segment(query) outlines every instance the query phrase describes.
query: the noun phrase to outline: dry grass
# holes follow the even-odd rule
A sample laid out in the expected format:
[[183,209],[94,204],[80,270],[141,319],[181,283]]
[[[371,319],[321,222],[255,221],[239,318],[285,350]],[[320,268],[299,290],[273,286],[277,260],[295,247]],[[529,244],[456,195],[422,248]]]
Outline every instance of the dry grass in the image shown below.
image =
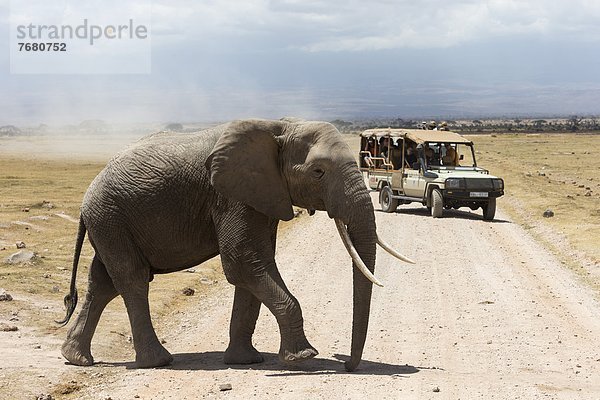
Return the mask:
[[[500,134],[502,135],[470,136],[476,145],[479,164],[489,169],[491,173],[504,177],[506,194],[498,204],[556,252],[562,254],[568,264],[585,277],[594,286],[600,289],[600,282],[590,270],[597,270],[600,260],[600,135],[570,134]],[[544,218],[543,214],[548,208],[555,213],[553,218]]]
[[[68,289],[77,224],[63,217],[67,215],[76,220],[83,195],[92,179],[103,167],[108,157],[132,139],[116,139],[102,147],[96,138],[84,148],[83,140],[77,142],[70,138],[0,138],[0,286],[13,294],[22,293],[60,310],[55,317],[62,318],[62,299]],[[475,142],[480,164],[506,180],[506,196],[500,200],[500,206],[557,252],[565,254],[565,248],[575,250],[565,255],[594,266],[600,261],[600,135],[488,135],[471,137]],[[196,274],[182,273],[157,276],[151,286],[153,315],[157,318],[170,313],[191,300],[180,292],[186,286],[201,291],[207,287],[199,282],[201,277],[221,281],[222,275],[218,258],[197,269]],[[5,258],[18,250],[14,244],[19,241],[25,242],[28,249],[40,255],[30,266],[5,264]],[[128,337],[128,325],[122,302],[116,300],[107,311],[112,313],[110,329]],[[78,283],[82,298],[85,287],[87,268],[94,252],[87,243],[82,254]],[[31,308],[32,321],[47,330],[52,325],[47,313]],[[354,150],[359,144],[356,135],[346,135],[350,146]],[[543,218],[542,214],[548,208],[555,212],[554,218]],[[45,202],[50,202],[54,207],[49,209]],[[82,151],[72,156],[78,147]]]
[[[38,258],[31,267],[3,264],[0,270],[0,284],[8,290],[25,291],[34,294],[51,294],[59,288],[61,292],[68,286],[68,270],[72,261],[73,247],[77,229],[77,224],[56,214],[69,216],[74,219],[78,219],[78,212],[82,197],[87,185],[102,167],[103,163],[89,163],[49,160],[42,160],[2,157],[0,161],[0,250],[0,257],[3,262],[11,254],[17,251],[16,242],[23,241],[29,250],[38,254]],[[91,260],[91,250],[86,247],[81,261],[84,265]]]

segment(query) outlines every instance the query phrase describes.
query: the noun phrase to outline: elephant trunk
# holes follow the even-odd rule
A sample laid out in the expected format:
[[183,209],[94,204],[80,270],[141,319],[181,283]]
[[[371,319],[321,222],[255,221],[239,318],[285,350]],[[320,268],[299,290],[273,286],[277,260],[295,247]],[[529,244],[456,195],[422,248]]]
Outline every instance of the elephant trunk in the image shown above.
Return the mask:
[[[372,289],[373,284],[353,265],[353,319],[352,332],[351,359],[345,365],[347,371],[352,371],[357,367],[360,362],[366,338],[369,320]],[[363,223],[353,223],[348,226],[348,232],[351,239],[361,258],[369,270],[373,273],[375,264],[376,236],[374,217],[371,209],[371,218]]]
[[[370,196],[359,172],[354,164],[354,173],[351,179],[345,181],[346,199],[354,199],[351,204],[346,204],[347,209],[344,217],[339,218],[346,223],[348,235],[358,254],[369,271],[373,274],[375,266],[377,236],[376,229],[374,210]],[[363,349],[365,344],[368,327],[372,289],[372,283],[357,267],[353,261],[353,315],[352,332],[351,359],[344,364],[347,371],[354,371],[361,360]]]

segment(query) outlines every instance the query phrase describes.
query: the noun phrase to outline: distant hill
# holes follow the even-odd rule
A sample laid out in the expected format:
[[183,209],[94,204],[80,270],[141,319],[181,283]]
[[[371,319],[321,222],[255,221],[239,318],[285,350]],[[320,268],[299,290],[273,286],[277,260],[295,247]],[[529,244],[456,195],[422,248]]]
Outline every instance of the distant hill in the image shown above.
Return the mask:
[[0,136],[18,136],[22,134],[22,130],[17,127],[12,125],[7,125],[5,126],[1,126],[0,129]]
[[[438,125],[443,121],[447,122],[449,130],[461,133],[489,133],[512,132],[518,133],[547,132],[600,132],[600,117],[584,117],[572,116],[564,118],[494,118],[469,120],[465,119],[454,120],[450,119],[444,120],[439,119],[435,121]],[[338,119],[330,122],[342,132],[352,132],[379,127],[402,128],[421,128],[423,124],[430,121],[396,118],[375,118],[373,119],[362,119],[347,121]]]

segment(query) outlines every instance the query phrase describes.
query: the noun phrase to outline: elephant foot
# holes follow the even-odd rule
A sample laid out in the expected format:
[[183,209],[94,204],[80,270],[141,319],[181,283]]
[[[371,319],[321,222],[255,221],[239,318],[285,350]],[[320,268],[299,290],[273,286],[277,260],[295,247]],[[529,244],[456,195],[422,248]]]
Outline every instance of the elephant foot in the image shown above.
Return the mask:
[[152,350],[136,351],[136,368],[151,368],[165,366],[171,364],[173,360],[172,355],[160,344]]
[[262,363],[264,359],[260,352],[257,351],[252,345],[240,346],[235,346],[230,344],[225,352],[224,359],[224,364],[245,364]]
[[73,340],[66,340],[61,349],[62,354],[65,359],[72,364],[80,366],[90,366],[94,364],[93,358],[89,349],[82,351],[80,347],[75,344]]
[[284,362],[293,363],[302,361],[307,360],[313,358],[318,355],[318,351],[308,343],[306,339],[300,343],[295,346],[290,347],[286,347],[282,346],[279,352],[279,359]]

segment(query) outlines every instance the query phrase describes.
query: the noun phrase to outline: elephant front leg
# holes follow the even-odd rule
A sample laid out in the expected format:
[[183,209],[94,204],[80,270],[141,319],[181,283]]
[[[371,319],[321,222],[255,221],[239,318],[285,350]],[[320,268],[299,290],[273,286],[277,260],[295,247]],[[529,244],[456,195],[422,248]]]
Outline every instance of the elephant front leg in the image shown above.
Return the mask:
[[[297,300],[289,291],[282,279],[273,261],[264,268],[261,268],[249,275],[245,273],[239,273],[239,269],[233,269],[228,263],[224,263],[224,268],[229,281],[237,286],[232,319],[231,342],[239,349],[238,343],[243,343],[241,347],[248,351],[252,348],[251,339],[257,317],[260,304],[252,303],[251,297],[264,304],[274,315],[278,323],[281,337],[279,355],[280,360],[286,362],[294,362],[301,361],[315,357],[319,353],[307,340],[303,327],[302,311]],[[248,290],[242,291],[237,289],[240,285]],[[250,311],[245,317],[241,316],[243,311]],[[237,275],[236,280],[232,279],[234,275]]]
[[259,313],[261,304],[260,300],[253,295],[249,290],[236,286],[230,326],[230,343],[225,353],[224,360],[225,364],[246,364],[259,363],[264,361],[263,356],[252,346],[252,338]]
[[303,319],[300,304],[287,288],[274,262],[266,270],[259,280],[256,290],[257,295],[275,316],[279,325],[281,340],[279,354],[279,360],[286,362],[296,362],[310,359],[316,356],[318,352],[307,340],[303,327]]
[[275,262],[275,239],[277,222],[243,204],[237,203],[231,205],[227,213],[215,214],[215,222],[223,268],[228,281],[236,287],[235,299],[230,331],[231,341],[226,356],[231,355],[234,359],[244,357],[234,355],[239,349],[246,359],[254,355],[251,340],[261,302],[275,315],[279,326],[281,338],[279,356],[282,361],[293,362],[312,358],[319,353],[308,342],[304,333],[302,313],[299,303],[289,291],[280,275]]
[[[289,291],[282,279],[274,261],[269,262],[262,268],[246,261],[234,262],[222,253],[222,260],[225,274],[229,282],[236,285],[236,290],[230,332],[230,344],[226,352],[226,363],[240,363],[259,362],[257,356],[263,357],[252,347],[251,341],[261,302],[272,312],[278,323],[281,337],[279,355],[280,360],[287,362],[294,362],[301,361],[315,357],[319,352],[309,344],[304,332],[302,313],[300,306],[297,300]],[[247,361],[253,359],[258,361]]]

